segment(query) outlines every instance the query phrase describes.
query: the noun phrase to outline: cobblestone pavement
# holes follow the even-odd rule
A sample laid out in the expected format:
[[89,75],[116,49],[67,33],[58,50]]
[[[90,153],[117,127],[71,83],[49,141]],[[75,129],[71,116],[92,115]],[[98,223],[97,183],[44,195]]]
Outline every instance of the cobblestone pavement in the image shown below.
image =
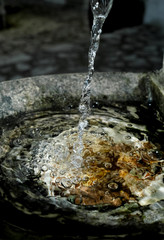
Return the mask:
[[[10,15],[10,21],[14,27],[12,27],[0,32],[0,81],[3,81],[38,75],[61,73],[82,72],[87,72],[87,56],[90,36],[86,12],[74,11],[71,9],[60,9],[54,8],[54,14],[43,13],[45,14],[40,14],[23,10]],[[102,35],[100,47],[96,60],[95,71],[121,71],[144,72],[157,70],[162,67],[164,43],[164,36],[157,27],[143,25],[136,27],[119,30],[112,33]]]

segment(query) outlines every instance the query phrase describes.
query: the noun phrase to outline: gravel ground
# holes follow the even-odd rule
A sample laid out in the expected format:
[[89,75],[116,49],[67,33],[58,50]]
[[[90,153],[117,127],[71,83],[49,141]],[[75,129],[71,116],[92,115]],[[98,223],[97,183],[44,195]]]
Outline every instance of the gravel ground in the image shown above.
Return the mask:
[[[73,8],[61,8],[54,5],[54,9],[41,11],[41,9],[37,10],[25,9],[20,9],[11,13],[8,17],[11,27],[0,32],[0,81],[12,80],[25,77],[48,74],[64,73],[87,72],[87,57],[90,35],[87,12],[79,9],[73,10]],[[164,43],[164,36],[157,27],[153,26],[142,25],[137,27],[121,29],[111,33],[103,34],[102,37],[99,51],[97,55],[95,67],[95,71],[115,71],[142,72],[153,71],[161,68],[162,64]]]

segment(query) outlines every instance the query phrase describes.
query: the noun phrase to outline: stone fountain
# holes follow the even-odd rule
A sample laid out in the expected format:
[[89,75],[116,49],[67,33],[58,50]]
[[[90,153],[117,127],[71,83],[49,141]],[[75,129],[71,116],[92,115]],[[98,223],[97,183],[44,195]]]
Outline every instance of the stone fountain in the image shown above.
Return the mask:
[[[0,170],[0,195],[1,223],[5,230],[1,232],[6,236],[11,234],[10,238],[12,239],[14,228],[18,235],[23,234],[21,229],[26,232],[26,239],[31,239],[30,237],[38,234],[39,231],[41,235],[59,236],[63,239],[69,239],[68,236],[82,236],[77,239],[86,239],[87,236],[93,236],[97,239],[112,239],[113,236],[119,239],[131,237],[131,239],[145,235],[157,236],[162,240],[164,225],[164,200],[159,193],[164,191],[163,185],[158,192],[159,199],[146,205],[139,204],[139,202],[133,199],[129,199],[123,203],[110,204],[99,201],[98,203],[81,201],[72,194],[68,193],[58,194],[49,194],[45,182],[40,178],[35,176],[28,164],[32,159],[38,148],[30,155],[28,153],[32,147],[30,141],[34,138],[36,143],[44,139],[49,128],[51,138],[55,137],[55,129],[46,120],[47,116],[52,116],[52,124],[58,124],[53,114],[55,113],[59,115],[62,113],[69,115],[71,111],[76,118],[81,92],[82,84],[86,74],[64,74],[62,75],[42,76],[11,81],[4,82],[0,83],[0,119],[1,123],[0,128],[1,139],[0,154],[0,161],[1,165]],[[93,106],[100,107],[121,104],[125,106],[129,104],[140,105],[154,105],[159,112],[162,120],[164,113],[164,85],[163,81],[164,75],[162,71],[161,72],[144,74],[140,73],[96,73],[94,76],[91,100]],[[73,126],[68,117],[59,119],[64,122],[59,132],[68,131],[67,125],[67,121],[70,123],[71,127],[76,127],[78,116]],[[26,147],[26,150],[20,150],[21,146]],[[43,126],[44,122],[47,124],[45,128]],[[37,120],[39,125],[35,126]],[[62,171],[62,165],[60,167]]]

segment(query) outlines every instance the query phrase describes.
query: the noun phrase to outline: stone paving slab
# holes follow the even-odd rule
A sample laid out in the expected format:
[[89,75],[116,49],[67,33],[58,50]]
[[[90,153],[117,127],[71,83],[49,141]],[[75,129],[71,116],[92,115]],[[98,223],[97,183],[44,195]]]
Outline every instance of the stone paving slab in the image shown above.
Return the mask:
[[[34,12],[19,12],[12,15],[10,20],[16,23],[15,27],[0,32],[0,82],[4,81],[14,79],[40,75],[49,74],[69,73],[82,72],[87,72],[87,59],[90,35],[88,23],[87,12],[83,14],[81,12],[65,9],[65,10],[54,8],[54,15],[39,14]],[[100,47],[96,60],[95,67],[95,71],[106,72],[110,71],[143,72],[158,70],[162,67],[163,52],[164,46],[164,36],[157,27],[153,26],[142,25],[136,27],[123,29],[110,33],[102,35]]]
[[0,67],[1,67],[14,64],[14,65],[18,63],[18,64],[27,62],[27,61],[31,60],[31,56],[26,54],[22,52],[18,52],[18,54],[10,55],[1,55],[0,62]]

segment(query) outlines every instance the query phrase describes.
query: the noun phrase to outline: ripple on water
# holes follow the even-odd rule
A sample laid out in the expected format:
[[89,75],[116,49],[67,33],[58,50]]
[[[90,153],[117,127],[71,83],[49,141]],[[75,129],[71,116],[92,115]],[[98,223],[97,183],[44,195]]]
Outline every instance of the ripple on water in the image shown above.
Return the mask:
[[[6,130],[1,138],[2,145],[1,146],[2,171],[4,175],[8,177],[9,181],[16,181],[23,185],[27,181],[31,181],[32,186],[28,185],[30,191],[34,193],[36,188],[38,193],[37,184],[44,189],[44,197],[49,196],[53,197],[62,196],[67,197],[74,196],[74,204],[91,205],[107,204],[117,207],[127,202],[136,201],[144,205],[163,199],[162,191],[163,187],[162,178],[163,152],[154,144],[149,141],[148,132],[146,127],[133,113],[130,121],[129,117],[130,113],[129,111],[122,113],[109,108],[95,109],[95,113],[88,118],[89,125],[83,136],[83,142],[84,148],[81,154],[79,164],[74,164],[78,158],[75,153],[74,148],[78,139],[76,126],[80,116],[75,114],[49,113],[43,113],[21,119],[12,130]],[[38,132],[34,135],[29,134],[32,125]],[[159,134],[164,130],[160,129]],[[21,138],[21,141],[14,141]],[[56,132],[55,137],[52,132]]]

